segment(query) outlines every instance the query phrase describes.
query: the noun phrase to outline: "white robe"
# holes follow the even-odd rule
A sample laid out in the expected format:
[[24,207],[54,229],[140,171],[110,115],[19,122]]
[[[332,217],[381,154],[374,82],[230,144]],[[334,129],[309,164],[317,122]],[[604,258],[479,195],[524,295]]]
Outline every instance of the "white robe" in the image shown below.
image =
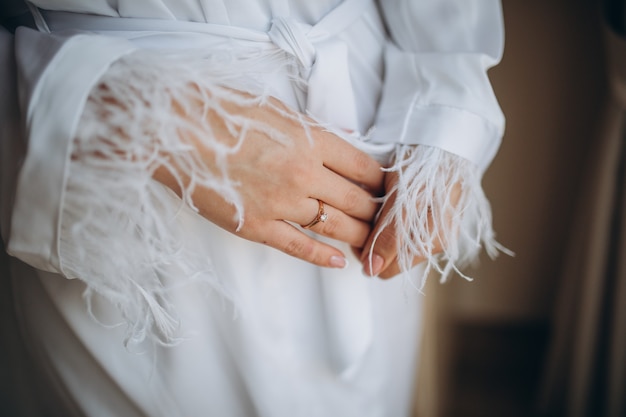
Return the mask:
[[[254,62],[268,66],[278,56],[282,65],[277,71],[266,71],[250,90],[258,87],[330,126],[356,132],[347,139],[383,160],[399,144],[422,145],[444,160],[468,162],[459,173],[476,178],[468,198],[478,214],[463,223],[469,229],[480,223],[480,236],[468,232],[470,244],[494,246],[488,209],[479,186],[480,176],[496,153],[505,124],[485,71],[500,60],[503,38],[500,2],[483,0],[380,1],[382,16],[374,2],[363,0],[334,1],[102,0],[35,0],[38,31],[19,27],[14,36],[2,32],[3,53],[15,47],[16,61],[2,64],[3,83],[12,98],[3,105],[2,232],[8,252],[21,260],[11,263],[15,300],[27,340],[69,411],[96,416],[401,416],[410,412],[420,327],[421,294],[403,278],[386,281],[365,278],[355,258],[346,270],[330,270],[312,266],[267,247],[243,240],[213,225],[157,185],[114,175],[110,177],[71,156],[85,131],[101,122],[85,117],[85,102],[95,84],[112,73],[116,61],[131,67],[163,55],[164,74],[199,53],[261,54]],[[122,205],[143,204],[138,216],[173,214],[165,244],[145,244],[109,215],[108,200],[124,199]],[[99,195],[85,197],[81,184],[95,180],[104,184]],[[133,192],[149,187],[151,196],[133,201]],[[164,83],[186,75],[182,72],[163,76]],[[464,253],[446,255],[461,264]],[[235,87],[248,88],[242,79],[233,80]],[[146,224],[157,229],[162,237],[161,223]],[[155,200],[164,206],[146,208]],[[17,74],[17,89],[10,78]]]

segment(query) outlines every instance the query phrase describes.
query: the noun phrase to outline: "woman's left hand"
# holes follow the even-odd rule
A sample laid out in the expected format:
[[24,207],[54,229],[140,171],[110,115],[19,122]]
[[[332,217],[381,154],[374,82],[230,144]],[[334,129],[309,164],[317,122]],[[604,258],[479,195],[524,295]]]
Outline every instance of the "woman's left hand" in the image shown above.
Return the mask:
[[[396,202],[396,193],[394,192],[387,197],[375,224],[363,248],[356,251],[363,265],[363,270],[366,275],[373,276],[377,276],[384,279],[392,278],[402,272],[398,259],[398,247],[399,243],[397,238],[395,221],[389,222],[385,221],[390,214],[390,210]],[[387,193],[394,188],[398,180],[398,172],[386,172],[384,181],[385,189]],[[428,259],[424,256],[415,256],[412,261],[412,267]],[[441,242],[437,242],[433,250],[433,254],[440,253],[442,250]],[[432,217],[428,216],[429,230],[432,230]],[[459,191],[453,187],[454,192]]]
[[[370,233],[363,248],[354,250],[363,265],[363,271],[366,275],[373,276],[377,276],[381,278],[390,278],[398,274],[400,270],[397,260],[398,255],[396,230],[393,222],[380,231],[383,226],[383,221],[389,214],[390,209],[395,202],[396,196],[394,193],[387,197],[375,224]],[[386,172],[384,181],[385,191],[391,190],[397,181],[397,173],[391,172]],[[421,262],[425,258],[415,258],[414,264]],[[379,233],[375,243],[374,239]]]

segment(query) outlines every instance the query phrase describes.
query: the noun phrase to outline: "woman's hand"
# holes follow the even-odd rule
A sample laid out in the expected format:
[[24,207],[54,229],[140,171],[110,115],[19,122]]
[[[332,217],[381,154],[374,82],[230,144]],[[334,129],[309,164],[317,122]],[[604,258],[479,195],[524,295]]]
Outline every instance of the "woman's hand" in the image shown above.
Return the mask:
[[[370,276],[377,276],[385,279],[393,277],[402,272],[398,259],[398,249],[399,245],[396,232],[396,224],[393,220],[387,221],[390,209],[396,203],[396,195],[394,191],[386,198],[380,214],[362,250],[356,252],[362,262],[364,273]],[[384,182],[386,191],[393,190],[398,180],[398,173],[392,171],[385,174]],[[461,193],[461,188],[459,184],[453,184],[448,191],[450,200],[454,206],[458,203]],[[428,209],[428,226],[427,230],[434,231],[432,209],[441,210],[441,207]],[[442,242],[436,237],[431,255],[442,252],[443,248]],[[426,260],[426,256],[415,256],[412,260],[412,267]],[[451,213],[445,213],[445,221],[449,221]]]
[[[307,225],[318,215],[318,200],[323,201],[327,220],[310,227],[313,232],[348,243],[354,247],[363,247],[371,231],[371,223],[379,207],[372,198],[382,192],[384,174],[377,162],[339,137],[313,124],[306,125],[301,122],[302,118],[274,98],[268,102],[252,106],[242,105],[237,101],[222,103],[222,108],[230,115],[249,122],[235,128],[225,120],[224,116],[214,111],[197,114],[175,106],[185,117],[207,117],[214,137],[226,146],[238,146],[238,151],[229,154],[226,161],[227,175],[239,194],[243,209],[243,223],[237,218],[236,206],[226,201],[218,192],[206,187],[195,187],[192,199],[200,214],[217,225],[248,240],[269,245],[288,254],[320,266],[341,268],[347,265],[345,255],[335,247],[315,240],[290,223]],[[180,132],[184,138],[193,144],[207,167],[217,167],[215,148],[206,145],[195,132]],[[180,172],[172,173],[170,169],[160,166],[153,177],[180,194],[189,179],[182,177]],[[250,98],[245,94],[236,92],[241,98]],[[276,136],[285,137],[287,141],[276,140]],[[254,125],[270,127],[269,131]]]

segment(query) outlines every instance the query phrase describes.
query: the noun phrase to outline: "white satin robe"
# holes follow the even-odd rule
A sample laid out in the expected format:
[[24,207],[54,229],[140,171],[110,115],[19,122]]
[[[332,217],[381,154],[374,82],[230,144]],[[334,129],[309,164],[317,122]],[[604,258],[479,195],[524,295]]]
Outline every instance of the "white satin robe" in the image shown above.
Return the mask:
[[[175,333],[182,339],[170,347],[145,343],[124,347],[125,320],[104,294],[93,297],[90,314],[82,295],[86,285],[64,270],[78,249],[63,243],[64,198],[72,162],[69,156],[80,115],[90,89],[116,60],[139,49],[210,47],[210,40],[222,36],[270,50],[279,48],[296,57],[310,83],[307,95],[297,91],[287,78],[267,80],[270,93],[328,123],[365,134],[372,125],[377,126],[361,146],[374,153],[386,152],[398,143],[435,146],[472,162],[480,173],[487,167],[499,146],[504,121],[485,72],[500,59],[503,41],[500,4],[492,0],[411,0],[381,1],[382,15],[374,2],[324,0],[312,2],[294,0],[244,1],[196,0],[39,0],[38,30],[19,28],[14,36],[2,32],[2,55],[14,48],[15,58],[2,63],[3,85],[11,99],[3,104],[2,233],[8,252],[15,257],[11,266],[16,306],[33,359],[54,383],[66,415],[115,416],[406,416],[411,410],[420,327],[421,294],[401,279],[383,281],[365,278],[356,258],[345,271],[319,268],[225,232],[185,208],[177,220],[185,244],[205,254],[221,286],[184,282],[167,293],[181,327]],[[127,18],[119,26],[111,19],[78,18],[46,9]],[[117,260],[94,258],[94,268]],[[165,281],[176,283],[176,271],[170,270]],[[206,34],[203,23],[214,24]]]

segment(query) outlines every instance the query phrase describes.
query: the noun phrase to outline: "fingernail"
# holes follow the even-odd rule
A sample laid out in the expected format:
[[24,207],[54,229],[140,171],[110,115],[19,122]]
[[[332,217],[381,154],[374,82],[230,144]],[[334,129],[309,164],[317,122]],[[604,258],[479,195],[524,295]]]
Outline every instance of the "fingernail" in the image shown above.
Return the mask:
[[364,269],[365,273],[371,276],[376,276],[381,272],[384,262],[384,260],[382,256],[376,254],[372,254],[371,261],[368,257],[365,261],[365,267]]
[[344,269],[348,266],[348,262],[346,258],[339,256],[331,256],[330,261],[330,266],[336,268]]

